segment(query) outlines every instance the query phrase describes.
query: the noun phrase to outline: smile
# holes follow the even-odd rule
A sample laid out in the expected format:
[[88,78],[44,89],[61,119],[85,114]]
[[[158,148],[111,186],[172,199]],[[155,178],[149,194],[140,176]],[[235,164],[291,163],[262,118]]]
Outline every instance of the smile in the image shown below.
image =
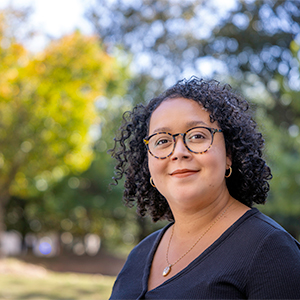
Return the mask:
[[198,170],[183,169],[180,169],[176,170],[170,174],[172,177],[176,177],[181,178],[193,175],[199,172]]

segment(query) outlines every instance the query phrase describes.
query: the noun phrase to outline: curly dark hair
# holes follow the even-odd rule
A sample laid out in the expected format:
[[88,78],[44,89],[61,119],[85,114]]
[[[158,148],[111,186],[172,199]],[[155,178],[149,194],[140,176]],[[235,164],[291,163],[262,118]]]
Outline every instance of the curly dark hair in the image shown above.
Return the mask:
[[177,97],[181,97],[194,100],[203,106],[210,114],[210,122],[217,121],[224,135],[227,153],[231,156],[233,173],[226,181],[230,195],[250,208],[254,203],[261,204],[265,203],[269,187],[268,181],[272,178],[271,171],[262,157],[262,150],[265,143],[261,133],[257,132],[256,123],[252,118],[247,101],[233,91],[228,84],[223,85],[214,80],[206,81],[193,76],[190,80],[183,79],[157,97],[151,99],[147,105],[138,105],[130,112],[125,112],[123,116],[123,124],[119,130],[119,135],[114,139],[115,143],[114,148],[110,150],[113,158],[117,159],[116,172],[114,179],[116,183],[125,175],[124,203],[130,207],[136,204],[138,214],[143,216],[148,212],[154,222],[163,219],[173,220],[173,215],[165,198],[158,190],[150,185],[150,175],[148,167],[148,155],[143,140],[148,134],[150,118],[153,112],[164,100]]

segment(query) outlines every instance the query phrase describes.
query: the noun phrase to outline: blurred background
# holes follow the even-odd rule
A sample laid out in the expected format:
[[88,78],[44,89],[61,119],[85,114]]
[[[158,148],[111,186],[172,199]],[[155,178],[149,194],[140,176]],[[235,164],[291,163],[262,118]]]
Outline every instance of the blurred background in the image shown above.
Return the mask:
[[134,209],[126,209],[122,203],[122,182],[117,186],[110,186],[114,172],[114,163],[107,152],[113,145],[113,137],[121,122],[122,114],[138,103],[147,101],[178,80],[194,75],[207,79],[213,78],[228,83],[249,100],[259,127],[266,139],[265,156],[273,171],[270,193],[267,204],[259,209],[281,224],[296,238],[300,239],[300,77],[300,0],[185,0],[93,0],[89,1],[73,0],[14,1],[2,0],[0,6],[0,234],[1,257],[16,257],[22,261],[38,264],[55,271],[91,273],[115,276],[120,269],[128,252],[145,236],[164,225],[164,223],[153,224],[148,218],[142,219],[137,217]]

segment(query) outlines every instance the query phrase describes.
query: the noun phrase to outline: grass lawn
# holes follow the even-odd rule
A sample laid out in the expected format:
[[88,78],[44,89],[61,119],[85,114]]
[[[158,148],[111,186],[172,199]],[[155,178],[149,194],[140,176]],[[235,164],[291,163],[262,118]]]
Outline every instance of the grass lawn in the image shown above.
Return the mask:
[[[73,273],[58,273],[46,271],[42,272],[26,272],[23,265],[17,273],[16,262],[10,261],[7,265],[13,265],[13,272],[0,272],[0,299],[19,300],[27,299],[30,300],[50,300],[54,299],[65,300],[65,299],[72,300],[100,300],[108,299],[115,278],[113,277],[97,275],[89,275]],[[0,266],[4,262],[0,260]]]

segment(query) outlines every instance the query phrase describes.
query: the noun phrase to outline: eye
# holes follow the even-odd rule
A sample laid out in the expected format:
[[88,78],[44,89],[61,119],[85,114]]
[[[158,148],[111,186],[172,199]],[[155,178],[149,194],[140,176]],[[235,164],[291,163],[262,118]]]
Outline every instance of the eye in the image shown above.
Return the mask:
[[155,144],[155,146],[160,146],[172,143],[172,140],[169,138],[161,138],[157,140]]
[[161,145],[165,144],[169,142],[167,139],[161,139],[157,141],[156,144],[157,145]]
[[172,145],[173,141],[171,136],[163,134],[157,134],[159,135],[155,136],[154,143],[154,147],[164,148],[165,147],[169,147],[167,146]]
[[211,139],[211,134],[209,130],[205,128],[197,128],[191,131],[187,134],[187,141],[189,142],[198,143],[206,141]]
[[194,133],[193,135],[189,136],[190,141],[192,139],[205,139],[205,136],[203,134],[199,133]]

